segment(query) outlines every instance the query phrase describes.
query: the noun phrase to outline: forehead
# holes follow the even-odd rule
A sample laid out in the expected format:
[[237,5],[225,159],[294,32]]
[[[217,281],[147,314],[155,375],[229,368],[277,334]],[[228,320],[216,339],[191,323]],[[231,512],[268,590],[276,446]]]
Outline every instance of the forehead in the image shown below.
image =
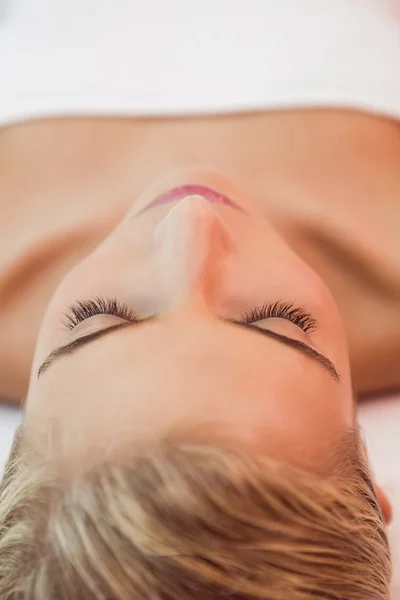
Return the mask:
[[74,356],[63,358],[48,371],[29,398],[26,417],[41,436],[51,422],[68,437],[75,447],[91,444],[117,443],[126,437],[133,443],[152,437],[161,437],[176,426],[209,423],[223,424],[235,437],[271,448],[296,447],[305,456],[314,449],[309,443],[310,436],[321,446],[330,430],[343,428],[344,410],[337,386],[329,381],[321,369],[293,351],[275,342],[224,326],[178,328],[173,332],[167,327],[161,328],[149,324],[138,329],[115,332],[83,349]]

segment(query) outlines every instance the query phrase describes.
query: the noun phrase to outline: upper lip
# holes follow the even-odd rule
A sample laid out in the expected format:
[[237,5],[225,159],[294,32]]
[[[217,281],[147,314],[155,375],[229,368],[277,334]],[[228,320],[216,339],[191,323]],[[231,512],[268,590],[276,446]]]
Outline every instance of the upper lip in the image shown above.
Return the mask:
[[224,194],[208,186],[193,184],[175,187],[158,196],[139,212],[143,212],[150,208],[175,201],[180,200],[189,196],[196,195],[201,196],[211,202],[223,204],[244,212],[242,207]]

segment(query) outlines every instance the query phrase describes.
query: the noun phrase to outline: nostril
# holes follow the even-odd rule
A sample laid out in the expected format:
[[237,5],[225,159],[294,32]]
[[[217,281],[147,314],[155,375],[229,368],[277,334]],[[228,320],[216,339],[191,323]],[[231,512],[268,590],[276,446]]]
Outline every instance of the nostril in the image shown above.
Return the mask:
[[191,245],[198,244],[198,250],[200,250],[200,246],[207,246],[213,242],[219,244],[222,250],[230,248],[230,235],[225,223],[217,212],[207,200],[200,196],[196,195],[187,197],[175,204],[164,218],[155,229],[154,236],[155,245],[162,243],[169,245],[179,244],[181,248],[189,249]]

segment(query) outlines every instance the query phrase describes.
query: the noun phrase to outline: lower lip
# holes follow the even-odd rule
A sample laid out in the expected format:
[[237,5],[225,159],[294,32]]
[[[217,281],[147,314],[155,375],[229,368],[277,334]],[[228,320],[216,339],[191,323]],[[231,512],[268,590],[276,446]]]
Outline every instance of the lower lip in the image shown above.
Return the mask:
[[189,196],[198,195],[202,197],[208,201],[213,203],[225,205],[238,210],[243,211],[243,209],[229,198],[217,191],[209,187],[200,185],[187,185],[174,188],[156,198],[140,212],[143,212],[151,208],[162,205],[181,200]]

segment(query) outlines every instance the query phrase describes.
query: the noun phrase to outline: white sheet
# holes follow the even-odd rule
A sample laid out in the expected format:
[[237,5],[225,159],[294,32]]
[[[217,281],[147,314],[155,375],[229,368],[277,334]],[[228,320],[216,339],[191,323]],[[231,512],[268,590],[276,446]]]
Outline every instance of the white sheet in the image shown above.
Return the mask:
[[394,520],[390,530],[390,534],[393,554],[394,572],[392,600],[400,600],[400,471],[398,458],[400,454],[400,395],[365,401],[360,404],[359,419],[366,437],[371,461],[378,481],[389,496],[394,511]]
[[[360,404],[359,419],[366,435],[371,461],[379,482],[388,494],[392,503],[394,512],[394,522],[390,530],[394,563],[394,576],[392,600],[400,600],[400,471],[397,458],[400,454],[400,396],[365,401]],[[16,408],[0,405],[0,472],[2,471],[11,443],[14,431],[20,421],[20,411]]]
[[155,116],[266,110],[271,108],[325,106],[364,110],[400,119],[400,31],[396,11],[398,0],[250,0],[204,0],[197,2],[182,0],[154,0],[147,2],[127,0],[98,1],[94,0],[16,0],[9,2],[0,0],[0,7],[5,4],[0,40],[0,80],[0,123],[6,124],[23,119],[70,115]]

